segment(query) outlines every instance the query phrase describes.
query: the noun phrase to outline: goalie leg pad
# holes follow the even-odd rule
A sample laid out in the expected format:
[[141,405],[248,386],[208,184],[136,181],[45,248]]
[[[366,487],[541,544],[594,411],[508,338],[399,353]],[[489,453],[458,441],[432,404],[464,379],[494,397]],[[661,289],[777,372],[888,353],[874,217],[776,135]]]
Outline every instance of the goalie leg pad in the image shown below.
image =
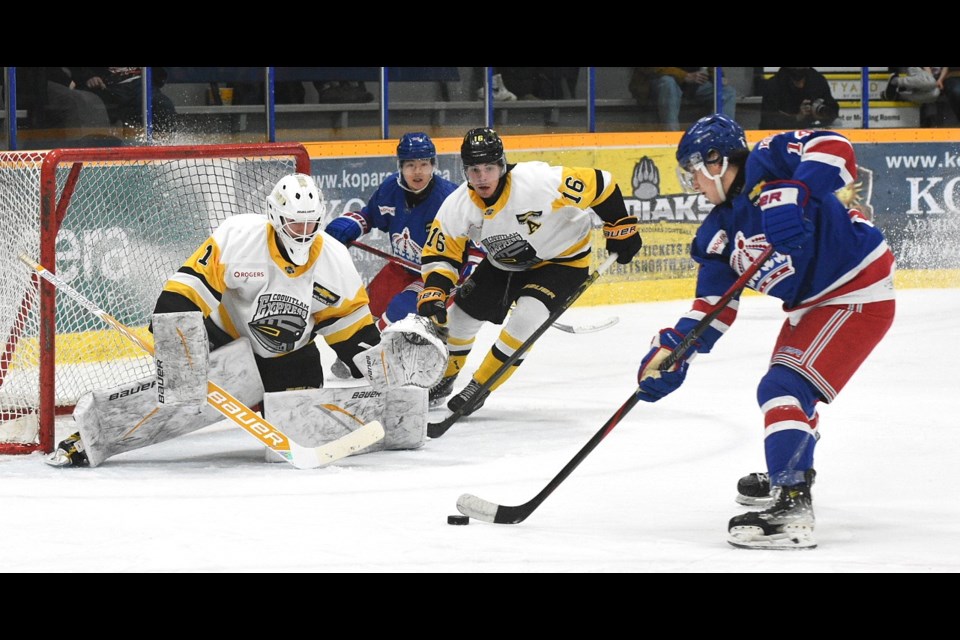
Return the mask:
[[354,357],[354,362],[374,388],[389,390],[408,385],[429,389],[439,381],[446,368],[448,355],[445,342],[439,335],[433,322],[421,316],[410,314],[404,318],[390,325],[383,331],[380,343]]
[[[157,404],[155,395],[156,379],[152,377],[110,389],[85,394],[77,403],[73,416],[85,446],[91,468],[114,455],[171,439],[191,432],[224,419],[221,413],[204,401],[204,407],[198,415],[196,406]],[[213,352],[210,357],[210,379],[228,391],[249,407],[263,401],[263,388],[249,342],[243,337]]]
[[425,443],[428,405],[428,390],[414,387],[406,387],[380,391],[368,386],[361,387],[309,389],[266,393],[264,397],[264,415],[299,445],[309,447],[319,446],[348,434],[360,426],[373,420],[379,420],[385,429],[385,438],[358,453],[385,450],[416,449]]
[[155,348],[157,403],[164,405],[187,405],[195,407],[195,412],[199,412],[205,403],[209,364],[209,354],[208,341],[203,322],[203,315],[199,311],[153,314],[153,331]]

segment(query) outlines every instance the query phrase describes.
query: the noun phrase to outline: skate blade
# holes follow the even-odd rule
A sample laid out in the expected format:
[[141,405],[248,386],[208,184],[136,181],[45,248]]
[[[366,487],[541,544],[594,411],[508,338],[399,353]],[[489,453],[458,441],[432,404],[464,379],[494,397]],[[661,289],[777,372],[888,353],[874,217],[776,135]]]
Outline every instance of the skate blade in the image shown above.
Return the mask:
[[765,535],[760,527],[738,527],[730,531],[727,542],[736,548],[753,549],[780,550],[809,549],[816,548],[817,544],[813,536],[813,529],[808,526],[787,526],[783,532]]

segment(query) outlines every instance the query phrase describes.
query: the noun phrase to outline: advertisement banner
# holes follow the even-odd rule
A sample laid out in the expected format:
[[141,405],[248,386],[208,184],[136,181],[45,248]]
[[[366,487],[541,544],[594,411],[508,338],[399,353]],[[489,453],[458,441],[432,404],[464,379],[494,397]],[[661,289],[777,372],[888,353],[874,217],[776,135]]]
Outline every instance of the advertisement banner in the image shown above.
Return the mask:
[[[599,284],[621,284],[612,295],[593,299],[598,302],[667,299],[692,295],[696,265],[689,257],[689,244],[699,224],[712,207],[704,197],[683,192],[676,174],[675,145],[507,150],[508,162],[539,160],[555,165],[596,167],[611,171],[621,187],[628,209],[639,218],[645,246],[630,265],[615,264]],[[898,270],[960,270],[960,144],[943,142],[854,143],[859,172],[858,180],[838,194],[847,205],[858,208],[884,231],[897,259]],[[333,217],[349,210],[359,210],[381,182],[397,170],[394,157],[345,158],[314,158],[312,171],[326,193]],[[445,153],[438,156],[438,171],[446,178],[459,183],[463,180],[458,153]],[[352,250],[364,277],[368,280],[383,266],[383,259],[357,249]],[[382,233],[375,231],[361,240],[388,252],[390,247]],[[599,231],[594,240],[596,265],[606,257]]]

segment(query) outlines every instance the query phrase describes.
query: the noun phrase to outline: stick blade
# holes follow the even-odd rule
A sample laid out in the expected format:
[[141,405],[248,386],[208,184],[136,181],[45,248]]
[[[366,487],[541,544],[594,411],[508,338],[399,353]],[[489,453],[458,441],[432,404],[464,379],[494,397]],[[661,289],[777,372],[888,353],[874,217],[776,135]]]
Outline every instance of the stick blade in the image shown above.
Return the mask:
[[553,327],[565,332],[577,334],[589,333],[601,331],[616,325],[619,321],[619,316],[612,316],[612,317],[594,324],[574,325],[569,325],[558,322],[553,323]]
[[289,461],[299,469],[309,469],[323,467],[343,458],[353,454],[383,439],[385,434],[382,424],[375,420],[365,424],[352,432],[338,439],[313,448],[300,446],[291,440]]
[[471,494],[463,494],[458,499],[456,505],[459,512],[473,519],[493,523],[496,521],[496,516],[499,505],[489,502]]

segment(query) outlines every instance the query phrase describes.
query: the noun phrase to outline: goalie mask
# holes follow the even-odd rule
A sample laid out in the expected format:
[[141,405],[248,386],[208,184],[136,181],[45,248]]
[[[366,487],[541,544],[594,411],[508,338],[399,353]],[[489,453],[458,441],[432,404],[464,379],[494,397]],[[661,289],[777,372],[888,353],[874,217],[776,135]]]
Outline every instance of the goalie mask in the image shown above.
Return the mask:
[[278,182],[266,199],[269,220],[291,261],[297,265],[304,265],[308,261],[311,247],[316,237],[326,210],[326,205],[323,195],[310,175],[296,173],[284,177]]

